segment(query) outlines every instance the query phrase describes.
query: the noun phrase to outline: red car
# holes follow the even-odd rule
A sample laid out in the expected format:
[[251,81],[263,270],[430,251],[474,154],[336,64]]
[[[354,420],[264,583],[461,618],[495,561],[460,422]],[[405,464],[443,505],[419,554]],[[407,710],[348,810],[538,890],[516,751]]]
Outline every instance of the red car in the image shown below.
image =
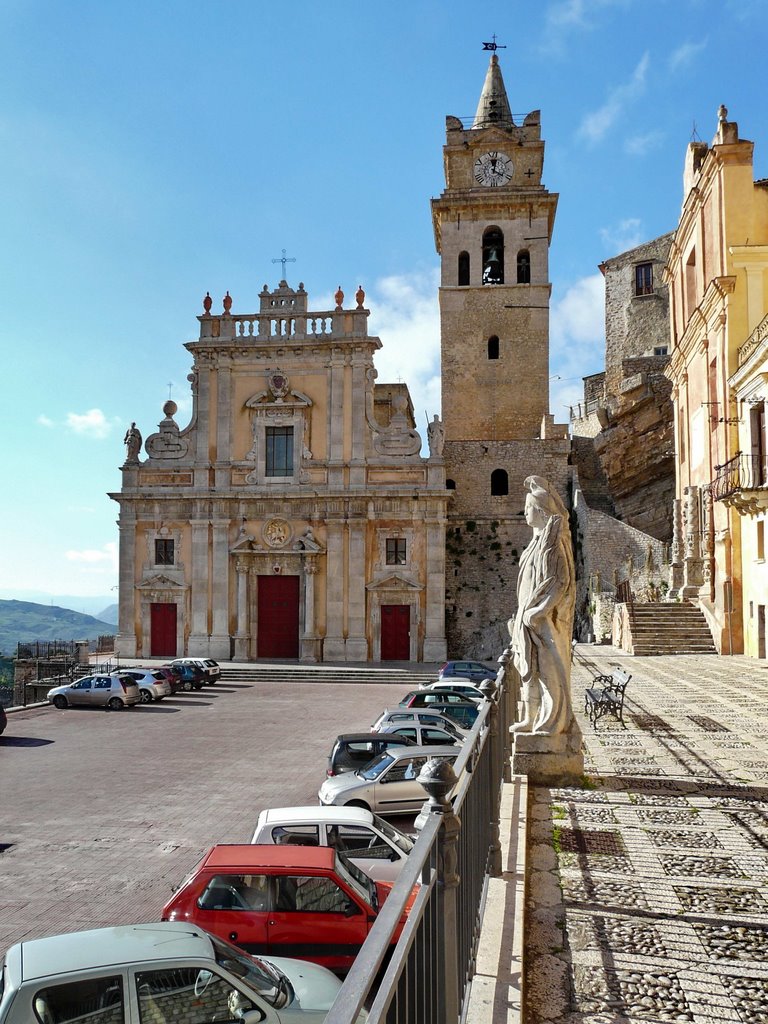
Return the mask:
[[[349,969],[368,934],[380,908],[392,889],[392,882],[375,882],[331,847],[248,845],[215,845],[182,884],[163,909],[162,920],[190,922],[236,944],[249,953],[307,959],[341,973]],[[404,915],[395,934],[395,942],[405,923]],[[415,891],[408,902],[408,912],[415,898]]]

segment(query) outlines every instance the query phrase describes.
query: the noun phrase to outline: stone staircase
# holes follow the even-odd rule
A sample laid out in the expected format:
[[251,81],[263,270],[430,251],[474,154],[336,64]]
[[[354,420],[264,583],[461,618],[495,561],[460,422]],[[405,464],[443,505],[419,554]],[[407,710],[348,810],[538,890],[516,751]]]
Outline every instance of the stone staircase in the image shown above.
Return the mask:
[[616,511],[607,480],[594,446],[594,438],[575,436],[572,439],[573,458],[578,470],[580,487],[589,508],[603,513],[616,519]]
[[687,654],[717,654],[711,633],[703,613],[696,605],[686,601],[663,603],[632,603],[628,605],[632,653],[641,656]]
[[302,683],[353,684],[358,686],[374,684],[396,684],[402,687],[402,694],[423,684],[436,681],[438,676],[438,666],[419,668],[409,665],[400,668],[392,667],[333,665],[299,665],[295,663],[259,663],[245,664],[221,663],[221,683],[278,683],[288,685]]

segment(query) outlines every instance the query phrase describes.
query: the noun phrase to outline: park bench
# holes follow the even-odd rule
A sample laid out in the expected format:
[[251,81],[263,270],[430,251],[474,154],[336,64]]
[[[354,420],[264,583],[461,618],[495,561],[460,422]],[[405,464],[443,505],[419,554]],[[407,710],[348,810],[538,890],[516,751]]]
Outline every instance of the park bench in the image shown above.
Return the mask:
[[585,689],[585,713],[595,729],[599,720],[607,714],[612,714],[624,726],[623,715],[623,707],[625,690],[632,676],[618,666],[608,675],[598,675],[592,681],[592,686]]

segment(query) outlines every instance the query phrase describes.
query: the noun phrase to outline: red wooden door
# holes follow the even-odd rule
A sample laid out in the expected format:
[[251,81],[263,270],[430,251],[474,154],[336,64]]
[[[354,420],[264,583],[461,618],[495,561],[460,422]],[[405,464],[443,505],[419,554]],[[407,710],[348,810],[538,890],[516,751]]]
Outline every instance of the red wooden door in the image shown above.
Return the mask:
[[299,576],[263,576],[259,575],[258,580],[258,628],[257,657],[262,658],[298,658],[299,652]]
[[406,661],[410,660],[410,607],[406,605],[381,605],[381,661],[392,660]]
[[176,641],[177,633],[177,606],[173,603],[152,603],[150,607],[150,654],[154,657],[175,657],[177,653]]

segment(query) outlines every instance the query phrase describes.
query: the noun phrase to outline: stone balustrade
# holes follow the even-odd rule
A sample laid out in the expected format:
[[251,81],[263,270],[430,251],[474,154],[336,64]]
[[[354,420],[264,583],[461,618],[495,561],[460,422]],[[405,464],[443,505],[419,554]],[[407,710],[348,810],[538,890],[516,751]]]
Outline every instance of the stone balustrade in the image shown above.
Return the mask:
[[367,337],[367,319],[370,312],[366,309],[338,310],[279,314],[275,312],[213,316],[208,314],[199,317],[200,325],[200,340],[233,341],[274,341],[279,339],[294,341],[311,341],[319,339],[344,338],[354,339]]

